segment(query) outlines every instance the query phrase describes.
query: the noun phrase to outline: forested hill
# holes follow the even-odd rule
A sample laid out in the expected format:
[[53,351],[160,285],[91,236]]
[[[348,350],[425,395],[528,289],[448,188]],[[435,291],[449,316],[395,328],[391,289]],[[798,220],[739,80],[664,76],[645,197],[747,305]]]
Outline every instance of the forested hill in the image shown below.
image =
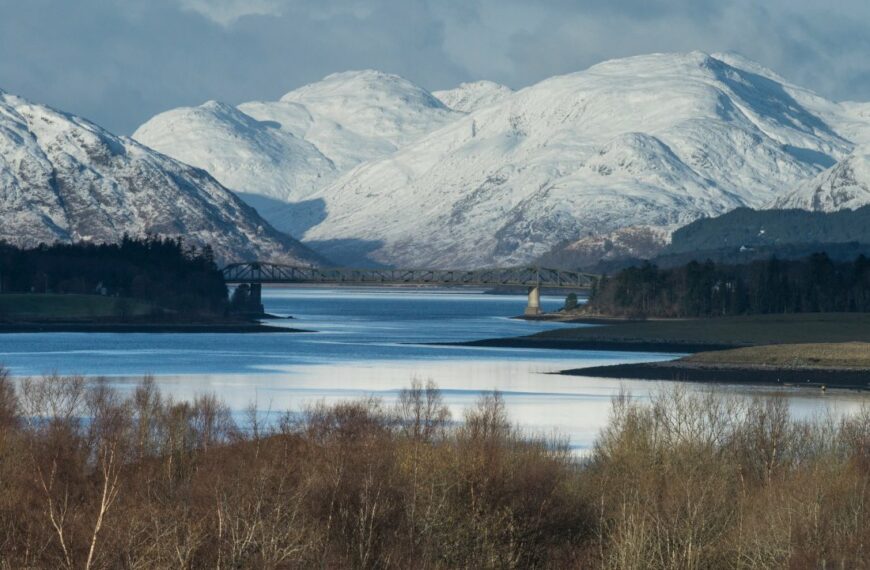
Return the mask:
[[676,268],[663,269],[651,264],[625,269],[599,283],[585,310],[595,313],[619,316],[644,317],[707,317],[754,314],[822,312],[870,312],[870,259],[862,255],[852,262],[834,262],[826,254],[816,254],[800,260],[785,260],[773,259],[738,265],[693,262]]
[[22,249],[0,242],[0,292],[5,293],[40,293],[100,295],[149,301],[158,312],[181,315],[224,315],[227,305],[227,290],[210,248],[187,247],[180,239],[156,238],[135,239],[125,236],[119,244],[96,244],[86,243],[45,245],[31,249]]
[[662,255],[679,254],[728,248],[773,248],[796,244],[843,244],[851,242],[870,244],[870,205],[854,210],[845,210],[829,213],[793,209],[783,210],[755,210],[747,208],[739,208],[718,217],[700,219],[675,231],[672,236],[672,242]]

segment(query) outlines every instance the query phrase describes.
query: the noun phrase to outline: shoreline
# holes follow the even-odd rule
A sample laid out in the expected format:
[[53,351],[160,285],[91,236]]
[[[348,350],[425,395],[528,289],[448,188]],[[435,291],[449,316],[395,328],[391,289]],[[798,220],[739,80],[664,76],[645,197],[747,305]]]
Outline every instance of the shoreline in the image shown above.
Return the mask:
[[623,364],[563,370],[555,373],[560,375],[633,380],[676,381],[719,384],[762,385],[853,389],[865,391],[870,389],[870,369],[806,367],[787,367],[732,364],[702,365],[679,360],[664,362]]
[[626,352],[648,352],[678,354],[690,354],[702,352],[732,349],[747,346],[742,344],[719,344],[665,341],[608,339],[564,339],[527,336],[523,337],[493,338],[473,341],[446,343],[427,343],[434,346],[488,347],[499,348],[516,348],[560,350],[572,350]]
[[580,324],[605,325],[555,329],[521,337],[487,339],[456,344],[460,346],[599,351],[670,354],[682,357],[673,360],[567,369],[553,374],[603,378],[753,385],[834,387],[870,391],[870,314],[850,313],[810,313],[793,315],[763,315],[709,319],[631,320],[588,316],[572,322]]
[[151,333],[155,334],[168,333],[216,333],[220,334],[229,333],[241,334],[260,333],[275,334],[315,332],[307,330],[270,326],[255,322],[249,323],[244,322],[234,323],[105,323],[43,322],[33,322],[25,323],[0,323],[0,334],[33,333]]

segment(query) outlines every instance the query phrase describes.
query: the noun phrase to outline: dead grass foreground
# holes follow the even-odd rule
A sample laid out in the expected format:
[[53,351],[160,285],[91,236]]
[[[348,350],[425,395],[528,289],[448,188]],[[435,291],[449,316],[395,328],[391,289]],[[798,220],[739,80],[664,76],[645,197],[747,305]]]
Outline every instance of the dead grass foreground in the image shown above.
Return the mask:
[[394,407],[369,399],[310,409],[264,427],[253,413],[239,426],[219,399],[205,394],[191,402],[172,402],[147,379],[126,399],[102,383],[58,375],[16,382],[0,373],[0,568],[602,568],[625,569],[803,568],[865,568],[870,562],[870,410],[843,420],[796,421],[784,399],[768,398],[749,401],[721,394],[669,390],[642,404],[623,394],[613,400],[611,418],[588,458],[578,461],[562,443],[530,437],[511,426],[499,395],[487,395],[454,424],[435,387],[414,383]]

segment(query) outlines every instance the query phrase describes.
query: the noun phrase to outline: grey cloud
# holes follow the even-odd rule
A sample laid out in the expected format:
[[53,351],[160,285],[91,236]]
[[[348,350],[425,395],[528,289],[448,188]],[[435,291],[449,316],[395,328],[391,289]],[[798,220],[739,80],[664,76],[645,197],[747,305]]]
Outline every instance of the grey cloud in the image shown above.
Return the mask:
[[604,59],[654,51],[735,50],[830,98],[870,100],[870,5],[863,0],[826,1],[816,0],[617,0],[606,2],[585,0],[246,0],[0,0],[0,88],[89,117],[116,131],[128,133],[153,114],[172,107],[217,99],[232,103],[278,97],[286,91],[339,70],[373,68],[398,73],[432,90],[485,77],[519,88],[551,75],[579,70]]
[[47,0],[0,0],[0,88],[83,115],[116,131],[129,133],[153,114],[175,106],[198,104],[213,97],[233,103],[254,99],[275,98],[289,90],[335,71],[373,67],[401,74],[420,83],[450,84],[470,77],[443,52],[443,28],[436,19],[428,17],[428,7],[418,2],[372,5],[373,9],[364,17],[342,10],[324,18],[320,1],[284,7],[279,15],[246,15],[227,26],[173,0],[114,1],[106,0],[78,0],[74,2]]

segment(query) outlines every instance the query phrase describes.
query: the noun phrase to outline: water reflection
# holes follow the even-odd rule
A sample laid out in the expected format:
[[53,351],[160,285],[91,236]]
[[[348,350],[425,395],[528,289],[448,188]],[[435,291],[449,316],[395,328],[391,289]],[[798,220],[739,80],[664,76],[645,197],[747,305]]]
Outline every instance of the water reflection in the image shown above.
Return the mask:
[[[408,386],[412,378],[431,379],[438,384],[454,418],[461,418],[463,411],[473,405],[484,391],[498,390],[503,394],[511,419],[533,433],[549,435],[556,433],[569,439],[571,446],[578,450],[588,449],[608,418],[611,398],[625,389],[636,398],[647,400],[654,391],[666,388],[673,383],[605,379],[555,375],[553,371],[570,367],[584,357],[579,354],[577,359],[539,361],[385,362],[322,366],[289,366],[284,374],[273,372],[257,375],[204,375],[159,377],[158,382],[165,391],[179,398],[190,398],[205,392],[217,392],[236,410],[243,410],[253,401],[262,412],[299,411],[316,402],[331,403],[375,395],[389,405],[395,402],[401,389]],[[862,393],[832,390],[824,394],[817,390],[790,388],[731,386],[717,386],[717,389],[748,397],[777,393],[787,394],[794,415],[805,418],[827,413],[837,416],[858,411],[868,400]],[[597,363],[618,361],[612,357],[589,355],[588,359]],[[137,382],[136,378],[118,379],[117,385],[129,386]],[[689,384],[691,390],[709,390],[710,386]],[[635,354],[634,359],[640,360],[648,357]]]

